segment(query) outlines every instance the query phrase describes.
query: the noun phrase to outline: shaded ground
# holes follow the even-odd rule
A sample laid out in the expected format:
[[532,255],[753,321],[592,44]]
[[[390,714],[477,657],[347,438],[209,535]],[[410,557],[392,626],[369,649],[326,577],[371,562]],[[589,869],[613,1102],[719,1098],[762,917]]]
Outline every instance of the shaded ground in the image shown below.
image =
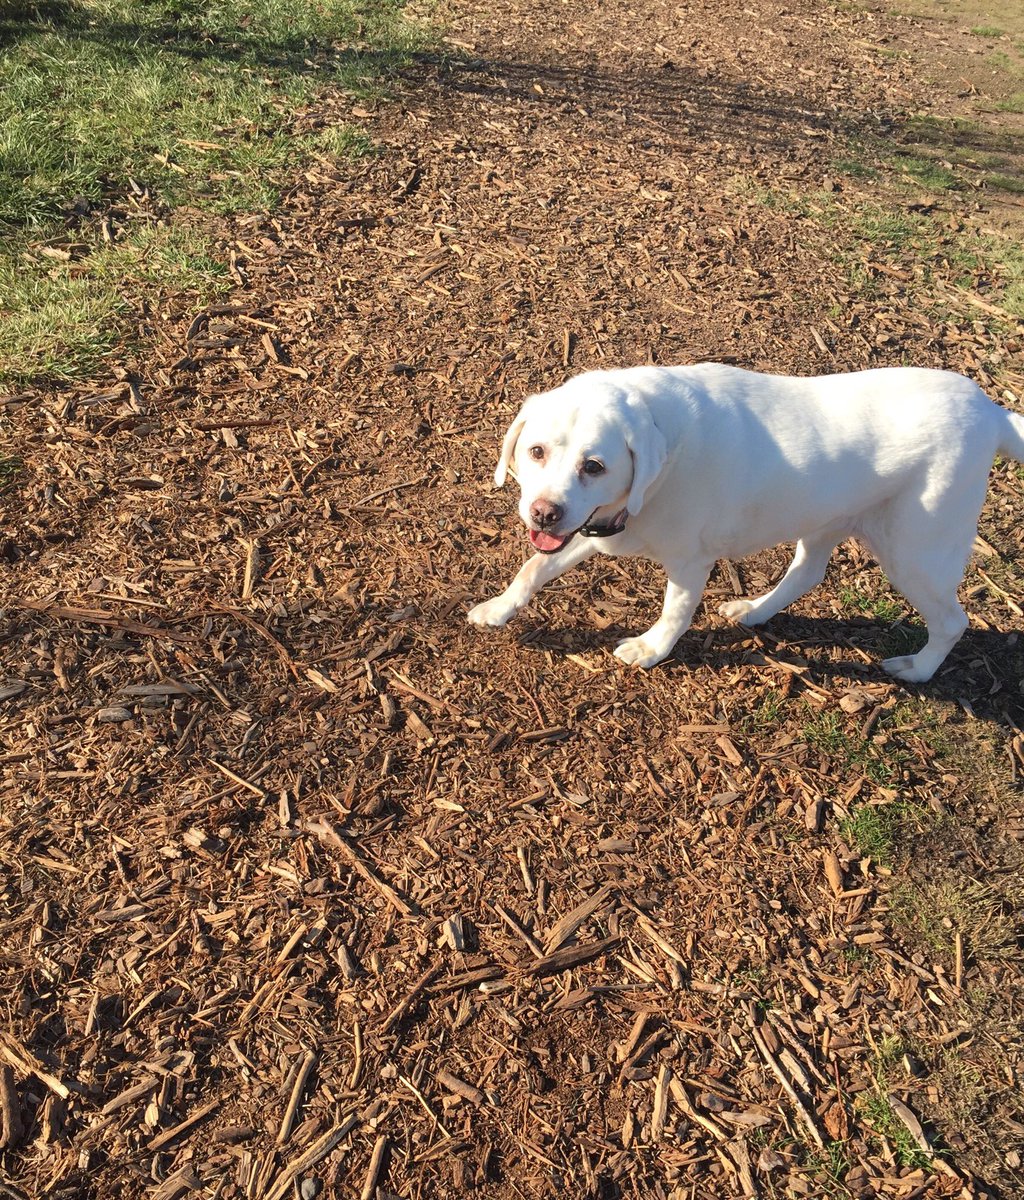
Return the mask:
[[[1018,470],[999,464],[967,586],[973,626],[932,687],[908,692],[877,670],[907,615],[856,546],[842,549],[823,588],[755,638],[725,626],[709,603],[667,667],[645,674],[620,668],[608,653],[620,632],[642,629],[659,602],[658,574],[644,564],[596,563],[548,591],[511,630],[488,637],[464,625],[465,608],[503,583],[524,552],[510,497],[486,489],[499,434],[522,396],[587,366],[716,359],[794,373],[913,362],[964,370],[1013,403],[1021,387],[1021,328],[999,318],[993,268],[956,256],[960,195],[925,240],[909,222],[941,205],[836,170],[850,138],[887,137],[917,105],[923,39],[912,21],[809,4],[557,7],[528,2],[451,13],[444,53],[415,64],[368,122],[382,153],[348,173],[324,164],[298,181],[280,213],[224,227],[224,250],[238,285],[230,301],[195,317],[186,295],[149,294],[139,317],[146,351],[98,385],[5,398],[8,439],[26,465],[4,494],[3,862],[1,1095],[4,1191],[24,1196],[289,1197],[296,1194],[428,1196],[1020,1195],[1021,681]],[[718,571],[710,598],[761,589],[786,560],[778,550]],[[341,96],[306,119],[351,117]]]

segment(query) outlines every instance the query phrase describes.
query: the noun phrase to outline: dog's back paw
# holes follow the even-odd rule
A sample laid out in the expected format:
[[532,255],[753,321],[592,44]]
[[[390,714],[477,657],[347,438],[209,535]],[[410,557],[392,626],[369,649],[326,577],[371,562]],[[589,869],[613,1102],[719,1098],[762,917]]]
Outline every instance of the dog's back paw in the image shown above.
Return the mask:
[[742,625],[752,626],[761,622],[756,614],[755,604],[751,601],[744,599],[738,599],[720,604],[718,610],[719,614],[729,620]]

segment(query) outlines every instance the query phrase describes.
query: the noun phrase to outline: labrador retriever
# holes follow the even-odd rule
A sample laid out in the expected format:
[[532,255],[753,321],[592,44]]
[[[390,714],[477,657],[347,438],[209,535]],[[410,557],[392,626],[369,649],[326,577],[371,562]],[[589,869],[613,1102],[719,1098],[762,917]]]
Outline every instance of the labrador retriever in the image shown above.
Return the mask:
[[887,673],[914,683],[930,679],[969,624],[957,597],[996,453],[1024,461],[1024,419],[992,403],[975,383],[958,374],[928,369],[890,368],[812,378],[764,375],[717,363],[672,368],[648,367],[587,373],[526,401],[505,435],[494,479],[499,488],[513,471],[521,487],[520,513],[535,551],[503,593],[470,609],[467,620],[478,626],[503,627],[543,586],[594,554],[643,555],[661,564],[669,577],[661,616],[647,632],[620,642],[614,653],[626,663],[649,668],[667,657],[689,625],[716,559],[738,558],[780,543],[795,541],[795,554],[785,576],[765,595],[721,604],[722,615],[745,626],[760,625],[822,581],[835,545],[851,535],[863,541],[927,626],[927,643],[918,653],[884,660]]

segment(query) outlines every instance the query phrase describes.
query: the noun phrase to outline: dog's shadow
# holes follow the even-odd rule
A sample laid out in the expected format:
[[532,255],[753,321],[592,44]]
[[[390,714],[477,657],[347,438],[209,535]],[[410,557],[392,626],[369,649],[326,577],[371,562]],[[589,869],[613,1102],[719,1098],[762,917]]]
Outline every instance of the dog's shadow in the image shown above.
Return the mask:
[[[864,618],[837,619],[779,614],[764,626],[749,630],[728,624],[693,626],[679,641],[670,656],[652,670],[680,678],[700,668],[764,667],[773,659],[801,667],[802,678],[831,692],[869,683],[889,683],[919,695],[962,703],[967,697],[974,714],[1017,725],[1024,722],[1024,640],[1014,633],[969,628],[930,682],[909,685],[893,679],[880,666],[884,657],[916,652],[926,639],[923,627],[899,623],[888,625]],[[610,669],[633,670],[610,656],[618,642],[642,632],[642,624],[626,626],[615,623],[600,629],[584,625],[557,627],[540,622],[522,632],[516,642],[526,652],[546,652],[556,656],[608,654]]]

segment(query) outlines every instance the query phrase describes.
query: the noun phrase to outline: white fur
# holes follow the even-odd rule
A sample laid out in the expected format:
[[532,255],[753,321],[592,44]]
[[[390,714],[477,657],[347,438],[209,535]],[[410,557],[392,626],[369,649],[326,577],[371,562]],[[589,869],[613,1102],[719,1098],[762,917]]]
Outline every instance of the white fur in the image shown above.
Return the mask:
[[[781,542],[796,541],[795,555],[785,577],[764,596],[722,604],[720,613],[749,627],[764,622],[821,581],[834,546],[853,535],[867,544],[892,582],[925,619],[929,639],[920,653],[884,661],[887,672],[908,682],[929,680],[968,625],[956,595],[972,546],[992,460],[997,452],[1024,461],[1024,420],[993,404],[972,381],[954,373],[900,367],[813,378],[766,376],[715,363],[675,368],[649,367],[583,374],[547,394],[527,400],[505,438],[495,480],[500,485],[513,468],[522,489],[520,514],[527,527],[537,530],[529,509],[539,499],[559,506],[565,514],[547,533],[563,537],[585,524],[608,523],[625,508],[630,515],[625,530],[605,539],[575,535],[554,554],[534,554],[502,594],[471,609],[467,618],[478,626],[502,626],[525,606],[542,586],[595,553],[648,556],[662,565],[669,579],[661,617],[646,633],[621,642],[614,653],[625,662],[649,668],[666,657],[689,625],[715,560],[747,555]],[[596,458],[604,472],[592,477],[582,466]],[[531,458],[530,447],[541,448],[542,462]]]

